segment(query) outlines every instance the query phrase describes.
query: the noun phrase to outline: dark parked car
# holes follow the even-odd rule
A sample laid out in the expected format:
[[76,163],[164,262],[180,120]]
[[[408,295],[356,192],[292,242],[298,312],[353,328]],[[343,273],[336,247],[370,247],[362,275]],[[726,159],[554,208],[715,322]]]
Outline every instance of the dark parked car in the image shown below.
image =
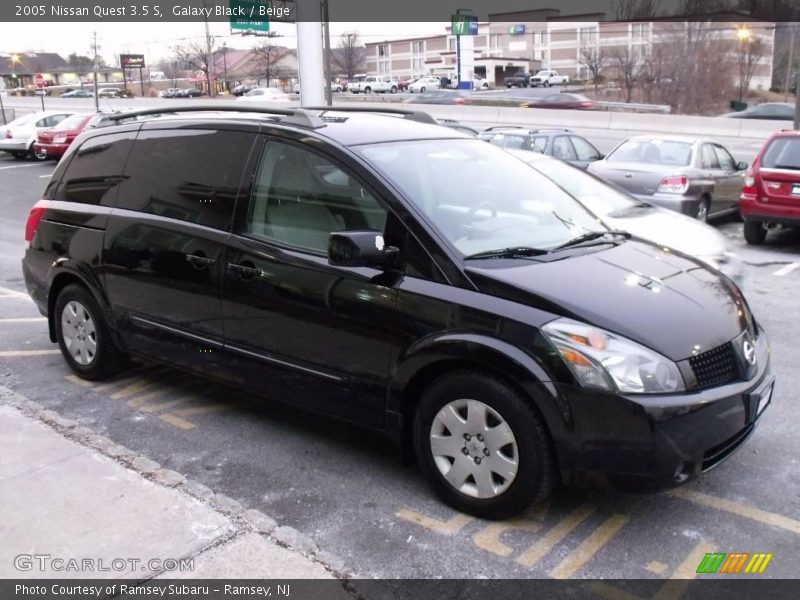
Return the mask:
[[800,132],[787,130],[774,133],[760,151],[752,167],[747,173],[739,204],[739,211],[744,221],[744,239],[751,244],[761,244],[765,241],[768,230],[777,226],[800,227]]
[[736,212],[748,163],[736,161],[727,149],[712,140],[683,136],[635,136],[623,142],[610,152],[605,159],[592,163],[589,167],[590,172],[623,188],[641,200],[693,216],[704,222],[710,217]]
[[765,103],[749,108],[743,111],[734,112],[723,115],[725,117],[743,119],[778,120],[793,121],[795,116],[795,105],[788,103]]
[[380,430],[415,456],[438,495],[458,509],[486,517],[509,517],[549,494],[557,482],[605,481],[625,489],[654,490],[682,484],[723,461],[750,437],[772,396],[768,340],[737,286],[722,274],[689,257],[609,229],[557,184],[506,151],[441,126],[427,114],[396,110],[288,110],[212,105],[190,117],[165,115],[148,120],[161,107],[119,117],[121,125],[98,128],[80,138],[61,161],[26,224],[23,270],[27,288],[69,366],[83,379],[103,379],[119,368],[125,354],[149,357],[265,395]]
[[234,87],[231,93],[235,96],[241,96],[245,94],[253,89],[257,88],[258,86],[254,84],[243,84]]
[[470,92],[459,90],[440,89],[436,91],[414,94],[404,102],[411,104],[435,104],[458,105],[463,105],[470,104],[471,98]]
[[516,87],[523,87],[527,88],[530,84],[530,79],[533,75],[528,72],[520,72],[508,76],[504,79],[504,83],[507,88]]
[[567,129],[527,129],[522,127],[506,126],[495,126],[487,129],[479,134],[479,138],[501,147],[508,149],[522,150],[549,155],[569,163],[584,170],[593,162],[603,158],[603,154],[598,151],[589,141]]
[[86,90],[80,89],[76,89],[78,90],[73,90],[62,93],[59,97],[66,98],[86,98],[93,97],[93,93]]
[[524,108],[548,108],[561,109],[584,110],[597,110],[597,103],[593,100],[581,94],[560,92],[560,93],[551,94],[522,103],[520,106]]
[[186,88],[182,89],[175,93],[174,97],[179,98],[195,98],[203,96],[205,94],[197,88],[191,87],[193,88]]

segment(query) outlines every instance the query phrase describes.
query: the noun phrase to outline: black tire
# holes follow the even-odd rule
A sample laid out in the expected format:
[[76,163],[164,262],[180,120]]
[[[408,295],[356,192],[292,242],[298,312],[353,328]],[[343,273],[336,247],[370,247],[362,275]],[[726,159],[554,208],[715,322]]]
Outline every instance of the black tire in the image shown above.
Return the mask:
[[751,245],[760,245],[764,243],[767,235],[767,231],[761,222],[749,221],[744,221],[744,237],[746,242]]
[[390,89],[390,93],[395,94],[397,92],[397,88],[396,86],[392,86]]
[[420,93],[425,93],[426,89],[425,85],[424,87],[423,85],[420,89]]
[[[126,364],[126,357],[115,345],[110,336],[109,329],[102,311],[92,295],[86,288],[76,284],[72,284],[67,286],[60,292],[56,301],[53,316],[57,340],[63,356],[70,367],[79,377],[89,380],[101,380],[109,377],[120,370]],[[80,364],[73,356],[67,347],[63,330],[62,318],[66,307],[72,302],[76,302],[85,309],[94,325],[96,350],[92,359],[86,364]]]
[[19,151],[12,151],[11,154],[15,160],[21,160],[23,159],[27,156],[27,152]]
[[371,87],[367,87],[364,89],[364,93],[366,94],[370,94],[372,91]]
[[[415,415],[413,430],[415,453],[421,468],[437,495],[444,501],[459,510],[482,518],[503,519],[518,514],[531,505],[546,498],[554,488],[557,480],[554,455],[548,431],[537,411],[511,386],[500,378],[465,371],[451,373],[436,380],[425,390]],[[511,429],[516,446],[517,473],[507,488],[496,496],[486,498],[476,498],[461,491],[449,483],[436,464],[431,447],[431,429],[440,410],[448,403],[463,399],[478,400],[496,412]],[[458,455],[451,463],[462,459],[480,464],[478,459]],[[493,472],[489,471],[493,485],[498,485]],[[492,453],[485,447],[486,457]]]
[[710,210],[710,200],[707,198],[702,198],[698,204],[697,212],[695,216],[700,222],[707,223],[708,221]]

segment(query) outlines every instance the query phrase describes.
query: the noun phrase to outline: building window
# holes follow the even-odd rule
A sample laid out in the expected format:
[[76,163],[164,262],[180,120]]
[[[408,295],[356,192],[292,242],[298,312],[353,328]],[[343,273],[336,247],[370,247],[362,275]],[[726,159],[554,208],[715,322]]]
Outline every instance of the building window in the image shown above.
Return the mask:
[[649,23],[631,23],[631,39],[633,44],[640,44],[649,42],[650,30]]
[[579,49],[590,48],[597,45],[598,33],[594,27],[590,27],[586,28],[578,28],[578,35]]
[[388,45],[379,45],[378,48],[378,56],[381,57],[388,57],[389,55],[389,50]]
[[412,53],[415,54],[424,54],[425,50],[425,42],[423,41],[414,41],[416,42],[412,42]]

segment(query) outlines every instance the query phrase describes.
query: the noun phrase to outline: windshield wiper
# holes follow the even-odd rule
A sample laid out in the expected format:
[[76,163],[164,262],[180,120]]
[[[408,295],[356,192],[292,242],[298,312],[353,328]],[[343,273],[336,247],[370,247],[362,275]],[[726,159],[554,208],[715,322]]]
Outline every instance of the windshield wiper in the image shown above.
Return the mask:
[[466,256],[464,260],[498,258],[512,258],[544,255],[550,251],[544,249],[529,247],[510,247],[508,248],[498,249],[481,252]]
[[591,241],[595,240],[608,235],[616,235],[625,237],[627,239],[631,239],[631,235],[628,231],[611,230],[606,231],[598,231],[588,232],[570,240],[552,249],[552,251],[556,251],[562,249],[579,245]]

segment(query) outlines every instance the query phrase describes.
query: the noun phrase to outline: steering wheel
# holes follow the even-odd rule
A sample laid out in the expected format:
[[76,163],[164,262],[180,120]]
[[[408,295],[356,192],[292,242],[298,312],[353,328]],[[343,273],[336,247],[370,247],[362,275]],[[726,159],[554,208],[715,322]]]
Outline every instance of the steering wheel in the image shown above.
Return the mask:
[[491,218],[496,218],[498,213],[496,205],[490,201],[482,201],[469,210],[467,217],[469,222],[475,221],[475,217],[478,211],[484,208],[488,208],[491,212]]

